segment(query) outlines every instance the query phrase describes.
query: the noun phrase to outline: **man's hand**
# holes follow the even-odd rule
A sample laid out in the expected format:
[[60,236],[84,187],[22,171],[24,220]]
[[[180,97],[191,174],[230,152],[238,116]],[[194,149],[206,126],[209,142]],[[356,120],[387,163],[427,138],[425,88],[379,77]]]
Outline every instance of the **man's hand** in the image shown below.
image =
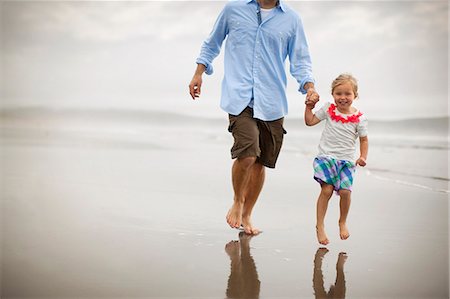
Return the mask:
[[305,103],[309,108],[313,109],[318,101],[319,101],[320,97],[316,91],[313,83],[308,82],[308,83],[305,84],[305,88],[307,91]]
[[202,81],[202,77],[203,76],[195,74],[197,75],[194,75],[189,85],[189,88],[190,94],[193,100],[194,100],[200,96],[201,90]]
[[201,92],[202,78],[202,74],[205,72],[206,66],[202,64],[197,64],[197,67],[193,77],[189,85],[189,91],[192,98],[194,100],[199,97],[200,97]]

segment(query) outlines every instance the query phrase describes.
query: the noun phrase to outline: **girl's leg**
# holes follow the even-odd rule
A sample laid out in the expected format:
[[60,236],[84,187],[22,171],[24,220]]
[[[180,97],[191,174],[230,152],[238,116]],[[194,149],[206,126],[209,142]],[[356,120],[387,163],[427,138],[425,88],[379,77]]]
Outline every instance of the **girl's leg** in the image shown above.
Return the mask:
[[350,235],[346,225],[347,217],[349,211],[351,200],[351,191],[343,189],[339,191],[340,199],[340,217],[339,221],[340,237],[342,240],[346,240]]
[[316,220],[317,218],[316,227],[317,239],[320,244],[327,245],[329,241],[325,232],[324,224],[324,220],[328,205],[329,200],[332,195],[334,190],[332,185],[327,184],[323,183],[321,186],[321,192],[318,198],[317,203],[317,207]]

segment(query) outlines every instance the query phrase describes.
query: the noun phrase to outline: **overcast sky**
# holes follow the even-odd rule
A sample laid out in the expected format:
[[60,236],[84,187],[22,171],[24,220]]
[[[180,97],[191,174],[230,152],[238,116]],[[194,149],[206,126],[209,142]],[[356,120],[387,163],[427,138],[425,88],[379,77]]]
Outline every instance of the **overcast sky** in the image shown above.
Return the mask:
[[[203,94],[199,101],[193,103],[188,94],[188,85],[193,73],[202,41],[207,37],[225,1],[52,1],[44,2],[22,1],[2,1],[0,5],[1,39],[1,107],[46,106],[57,108],[70,107],[168,110],[179,113],[220,117],[224,115],[219,107],[220,87],[223,74],[223,53],[214,62],[215,73],[211,76],[204,76]],[[448,26],[449,6],[447,1],[287,1],[301,15],[307,35],[313,62],[313,70],[322,101],[330,101],[330,82],[341,72],[349,72],[359,79],[361,96],[356,105],[373,119],[442,116],[448,114]],[[304,97],[297,92],[298,85],[291,77],[287,85],[291,117],[302,115]]]

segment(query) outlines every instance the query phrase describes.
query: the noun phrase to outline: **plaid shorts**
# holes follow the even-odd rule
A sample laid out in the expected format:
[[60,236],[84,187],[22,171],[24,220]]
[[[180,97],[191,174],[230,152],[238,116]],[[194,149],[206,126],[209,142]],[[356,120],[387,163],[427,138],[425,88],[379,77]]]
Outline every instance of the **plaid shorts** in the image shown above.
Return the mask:
[[321,184],[324,183],[331,185],[333,185],[335,191],[337,192],[342,189],[352,191],[353,179],[353,175],[356,169],[356,165],[350,161],[344,160],[339,160],[329,157],[325,156],[315,157],[313,164],[314,170],[314,179]]

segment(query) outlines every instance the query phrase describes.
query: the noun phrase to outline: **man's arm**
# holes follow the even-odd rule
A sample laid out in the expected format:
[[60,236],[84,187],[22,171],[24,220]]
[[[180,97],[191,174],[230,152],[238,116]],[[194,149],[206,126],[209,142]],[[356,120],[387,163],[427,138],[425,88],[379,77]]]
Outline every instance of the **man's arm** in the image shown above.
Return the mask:
[[201,49],[200,54],[196,61],[197,64],[202,64],[206,67],[204,71],[207,75],[211,75],[213,72],[212,61],[219,55],[221,48],[222,44],[226,37],[229,31],[227,17],[227,7],[226,5],[220,13],[209,36],[205,40],[202,45]]
[[218,17],[214,25],[213,29],[207,39],[203,42],[200,53],[199,57],[196,59],[197,67],[189,85],[189,92],[191,96],[194,100],[199,97],[201,93],[202,77],[203,73],[210,75],[213,73],[212,61],[220,52],[221,46],[225,38],[228,33],[228,29],[226,17],[226,6],[221,12]]
[[297,31],[293,37],[289,40],[288,47],[288,52],[290,63],[290,72],[300,85],[299,90],[301,93],[306,94],[306,99],[305,104],[314,105],[319,101],[319,96],[314,87],[314,81],[312,73],[312,65],[305,33],[300,18],[297,24]]

